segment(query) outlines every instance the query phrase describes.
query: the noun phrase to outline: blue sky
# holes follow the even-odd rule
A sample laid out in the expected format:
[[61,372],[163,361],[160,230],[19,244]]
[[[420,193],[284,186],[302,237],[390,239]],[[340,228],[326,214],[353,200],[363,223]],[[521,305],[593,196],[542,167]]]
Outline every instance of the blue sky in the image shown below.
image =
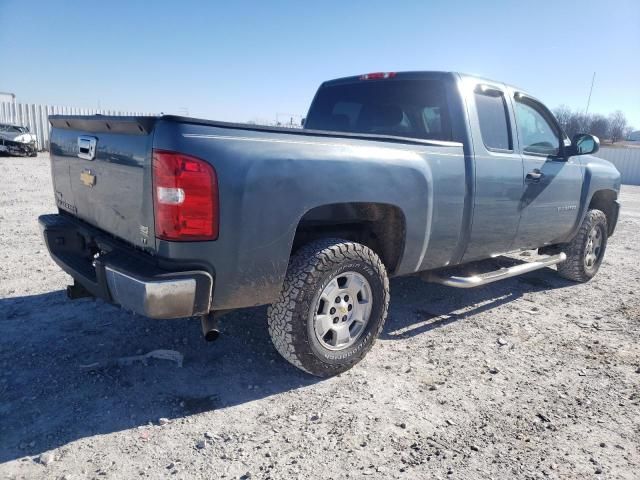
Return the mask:
[[65,104],[81,107],[101,107],[159,112],[186,112],[193,116],[227,120],[275,119],[277,113],[305,114],[316,88],[325,79],[374,71],[429,70],[452,70],[473,73],[520,86],[554,107],[563,103],[580,110],[585,108],[593,71],[597,71],[590,112],[606,113],[623,109],[631,123],[640,129],[640,4],[639,0],[493,2],[361,1],[283,2],[128,1],[36,1],[0,0],[0,91],[16,92],[19,102]]

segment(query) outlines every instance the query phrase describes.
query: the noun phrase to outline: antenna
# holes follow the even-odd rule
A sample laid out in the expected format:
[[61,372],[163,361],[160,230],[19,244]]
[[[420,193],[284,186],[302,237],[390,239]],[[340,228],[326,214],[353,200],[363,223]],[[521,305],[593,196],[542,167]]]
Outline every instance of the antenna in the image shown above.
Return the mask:
[[590,90],[586,107],[585,112],[585,116],[586,118],[589,109],[590,103],[591,98],[595,80],[596,72],[594,71],[592,78],[591,86]]

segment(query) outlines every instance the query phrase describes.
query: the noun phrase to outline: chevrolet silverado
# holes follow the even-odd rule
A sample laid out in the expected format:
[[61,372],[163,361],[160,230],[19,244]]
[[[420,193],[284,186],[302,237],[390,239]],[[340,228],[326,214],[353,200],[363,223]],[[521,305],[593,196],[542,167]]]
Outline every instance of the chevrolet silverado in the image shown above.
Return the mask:
[[[316,376],[331,376],[352,367],[371,349],[387,318],[390,276],[418,274],[428,281],[461,288],[474,287],[553,265],[563,277],[585,283],[597,273],[618,218],[620,175],[612,164],[591,155],[599,149],[599,139],[584,133],[568,139],[549,109],[525,91],[496,81],[450,72],[381,72],[323,82],[316,94],[301,130],[211,121],[170,115],[155,117],[53,116],[50,145],[52,177],[58,213],[39,217],[50,256],[75,280],[66,290],[71,298],[94,296],[151,318],[199,317],[206,339],[217,338],[217,317],[228,310],[268,304],[268,328],[275,347],[290,363]],[[462,264],[528,249],[539,249],[534,260],[485,272],[459,273]]]

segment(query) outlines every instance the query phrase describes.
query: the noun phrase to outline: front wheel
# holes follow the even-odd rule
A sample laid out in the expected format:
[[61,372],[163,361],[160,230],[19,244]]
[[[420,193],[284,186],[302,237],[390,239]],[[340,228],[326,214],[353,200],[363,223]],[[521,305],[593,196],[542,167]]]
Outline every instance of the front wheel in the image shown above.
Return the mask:
[[558,272],[563,277],[578,282],[586,282],[595,276],[603,260],[607,244],[607,222],[605,214],[601,211],[596,209],[591,209],[587,213],[575,237],[563,249],[567,256],[567,261],[558,264]]
[[313,375],[324,377],[332,376],[347,370],[360,361],[372,347],[386,320],[389,298],[389,285],[386,270],[379,257],[369,248],[358,243],[336,239],[324,239],[307,244],[292,256],[279,299],[268,308],[269,332],[274,345],[280,354],[293,365]]

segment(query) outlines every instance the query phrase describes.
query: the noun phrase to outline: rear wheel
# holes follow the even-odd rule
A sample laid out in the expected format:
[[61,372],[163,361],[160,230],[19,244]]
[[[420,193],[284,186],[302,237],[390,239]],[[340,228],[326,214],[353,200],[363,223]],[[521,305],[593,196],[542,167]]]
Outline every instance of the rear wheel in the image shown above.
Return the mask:
[[579,282],[586,282],[595,276],[602,262],[606,248],[607,242],[607,221],[605,215],[601,210],[593,209],[588,211],[576,235],[570,243],[566,244],[563,250],[567,256],[567,261],[558,264],[558,271],[561,276],[568,279]]
[[291,259],[280,297],[268,310],[269,331],[275,347],[285,359],[300,369],[317,376],[326,377],[340,373],[350,368],[361,360],[373,345],[386,320],[389,297],[389,285],[385,268],[378,256],[364,245],[339,239],[326,239],[313,242],[301,248]]

